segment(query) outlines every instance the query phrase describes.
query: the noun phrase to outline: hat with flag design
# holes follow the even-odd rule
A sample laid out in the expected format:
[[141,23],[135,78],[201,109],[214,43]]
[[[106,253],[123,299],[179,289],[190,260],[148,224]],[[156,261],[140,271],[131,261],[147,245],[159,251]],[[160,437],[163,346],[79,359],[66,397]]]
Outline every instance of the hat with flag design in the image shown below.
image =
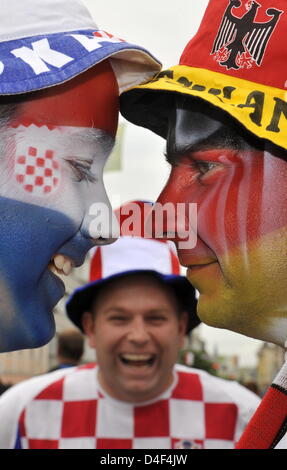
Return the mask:
[[90,267],[90,283],[76,290],[69,299],[66,306],[67,315],[74,324],[82,330],[81,318],[83,313],[88,310],[95,301],[102,287],[111,284],[116,280],[124,277],[142,274],[150,276],[171,289],[174,293],[182,310],[188,311],[189,321],[187,328],[187,332],[196,327],[200,322],[196,312],[197,301],[194,288],[184,276],[179,275],[180,267],[173,243],[167,240],[157,240],[141,237],[142,229],[141,222],[144,221],[143,214],[147,214],[152,207],[150,202],[135,201],[122,206],[116,212],[117,219],[122,222],[126,219],[127,211],[133,207],[137,207],[134,222],[136,236],[126,235],[125,225],[121,222],[121,236],[114,244],[96,247],[92,252]]
[[286,40],[287,22],[287,5],[286,0],[210,0],[197,34],[188,43],[181,56],[179,64],[161,72],[148,83],[124,93],[121,102],[121,111],[126,118],[136,124],[149,128],[159,135],[166,137],[168,126],[168,118],[173,101],[170,97],[176,93],[203,100],[224,111],[234,118],[257,137],[266,139],[287,150],[287,44]]
[[110,59],[118,81],[120,92],[127,88],[138,84],[151,78],[161,68],[161,64],[145,49],[125,41],[99,29],[81,0],[25,0],[1,0],[0,60],[0,95],[18,94],[46,88],[66,82],[105,59]]

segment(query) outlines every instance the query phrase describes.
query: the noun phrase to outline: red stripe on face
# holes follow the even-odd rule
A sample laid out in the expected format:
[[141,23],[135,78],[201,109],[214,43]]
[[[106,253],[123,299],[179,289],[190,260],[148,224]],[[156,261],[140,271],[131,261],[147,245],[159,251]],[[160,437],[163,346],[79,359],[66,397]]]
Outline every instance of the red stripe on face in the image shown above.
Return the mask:
[[[256,165],[252,165],[250,169],[250,177],[249,182],[245,185],[249,187],[249,192],[247,195],[248,206],[246,215],[247,221],[247,239],[257,239],[264,235],[262,231],[262,219],[264,216],[263,193],[264,193],[264,155],[260,153],[261,154],[253,155],[256,160]],[[270,227],[272,231],[274,227]],[[255,187],[254,186],[254,182],[256,182]]]
[[193,164],[188,164],[184,156],[173,169],[168,182],[159,199],[160,203],[198,203],[198,240],[194,255],[198,249],[202,254],[203,245],[208,245],[203,249],[207,257],[211,255],[210,248],[214,253],[221,254],[235,247],[260,238],[265,235],[287,225],[287,209],[286,205],[287,193],[286,185],[287,177],[287,166],[286,161],[271,154],[263,151],[233,152],[228,149],[216,150],[217,158],[214,151],[210,152],[206,151],[203,158],[200,152],[193,154],[193,161],[211,161],[222,165],[218,171],[208,172],[203,175],[199,175]]
[[114,136],[116,133],[118,120],[119,106],[119,94],[117,81],[109,61],[105,60],[82,74],[63,84],[38,92],[32,97],[20,105],[18,114],[11,124],[11,126],[16,127],[20,125],[30,126],[32,124],[39,126],[45,125],[51,129],[60,126],[68,126],[97,128],[105,131]]

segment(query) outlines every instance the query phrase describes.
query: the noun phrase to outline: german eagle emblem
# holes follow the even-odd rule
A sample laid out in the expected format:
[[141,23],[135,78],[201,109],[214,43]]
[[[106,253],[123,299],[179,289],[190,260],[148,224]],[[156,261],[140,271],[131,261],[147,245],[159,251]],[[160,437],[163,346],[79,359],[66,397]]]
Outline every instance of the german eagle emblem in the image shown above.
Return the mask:
[[257,11],[261,6],[256,0],[248,0],[245,4],[246,12],[243,16],[239,17],[235,15],[233,9],[242,6],[242,0],[229,0],[229,3],[222,18],[221,24],[214,42],[211,54],[220,65],[229,69],[251,68],[255,62],[257,66],[261,65],[268,42],[283,11],[273,8],[266,9],[266,15],[271,18],[265,22],[256,22]]

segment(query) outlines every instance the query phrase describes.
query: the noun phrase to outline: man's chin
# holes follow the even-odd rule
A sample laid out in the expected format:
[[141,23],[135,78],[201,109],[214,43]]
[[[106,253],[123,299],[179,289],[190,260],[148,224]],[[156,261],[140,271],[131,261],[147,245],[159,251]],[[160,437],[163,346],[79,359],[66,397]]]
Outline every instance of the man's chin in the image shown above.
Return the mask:
[[[272,309],[266,311],[265,306],[260,306],[255,302],[250,301],[250,303],[236,300],[243,298],[239,294],[235,298],[231,295],[227,296],[221,295],[221,297],[216,295],[212,296],[201,294],[199,298],[197,309],[197,313],[202,322],[211,327],[225,329],[252,338],[263,341],[271,342],[282,346],[284,342],[280,336],[282,329],[278,327],[280,320],[276,321],[272,315]],[[286,334],[287,325],[285,322],[285,332]]]
[[12,319],[10,316],[10,321],[5,321],[3,327],[0,332],[0,353],[4,352],[8,352],[25,349],[31,349],[43,346],[51,340],[55,333],[55,323],[53,314],[49,312],[38,310],[37,314],[23,310],[21,314],[14,314]]
[[0,352],[8,352],[17,350],[37,348],[43,346],[49,342],[55,333],[55,322],[53,312],[53,308],[62,296],[63,292],[62,290],[51,296],[43,285],[33,287],[26,290],[26,295],[20,295],[19,289],[17,295],[10,292],[9,300],[6,296],[5,306],[2,304],[0,315],[0,322],[1,326],[0,335]]
[[215,292],[212,295],[202,292],[199,297],[197,308],[197,314],[201,321],[207,325],[212,327],[231,330],[237,332],[242,326],[242,310],[238,302],[237,305],[233,305],[233,303],[229,297]]

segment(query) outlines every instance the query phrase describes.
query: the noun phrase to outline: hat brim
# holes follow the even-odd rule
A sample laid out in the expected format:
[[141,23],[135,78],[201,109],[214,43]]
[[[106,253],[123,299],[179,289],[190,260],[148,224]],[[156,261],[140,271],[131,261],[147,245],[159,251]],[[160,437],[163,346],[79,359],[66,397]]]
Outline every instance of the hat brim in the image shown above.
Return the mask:
[[182,309],[188,312],[188,318],[187,333],[200,324],[200,320],[197,315],[196,311],[197,305],[197,301],[194,288],[184,276],[174,275],[165,275],[153,270],[131,270],[112,275],[112,276],[95,281],[76,290],[69,299],[66,305],[66,310],[68,318],[83,332],[82,323],[82,316],[84,312],[89,310],[103,287],[116,280],[124,277],[139,274],[152,276],[165,285],[170,286],[177,298]]
[[153,77],[161,69],[161,64],[145,49],[116,38],[106,33],[106,37],[96,36],[102,32],[86,29],[82,30],[36,36],[0,42],[0,95],[7,95],[20,94],[43,89],[63,83],[75,77],[100,62],[108,58],[124,61],[127,66],[119,65],[120,74],[124,75],[123,84],[119,83],[120,91],[139,84]]
[[286,90],[263,85],[205,69],[179,65],[161,72],[149,82],[124,92],[121,97],[121,112],[126,119],[138,125],[148,128],[165,139],[167,135],[169,115],[174,102],[170,97],[175,94],[182,94],[201,99],[226,112],[240,123],[249,131],[260,138],[268,140],[277,145],[287,150],[287,115]]

